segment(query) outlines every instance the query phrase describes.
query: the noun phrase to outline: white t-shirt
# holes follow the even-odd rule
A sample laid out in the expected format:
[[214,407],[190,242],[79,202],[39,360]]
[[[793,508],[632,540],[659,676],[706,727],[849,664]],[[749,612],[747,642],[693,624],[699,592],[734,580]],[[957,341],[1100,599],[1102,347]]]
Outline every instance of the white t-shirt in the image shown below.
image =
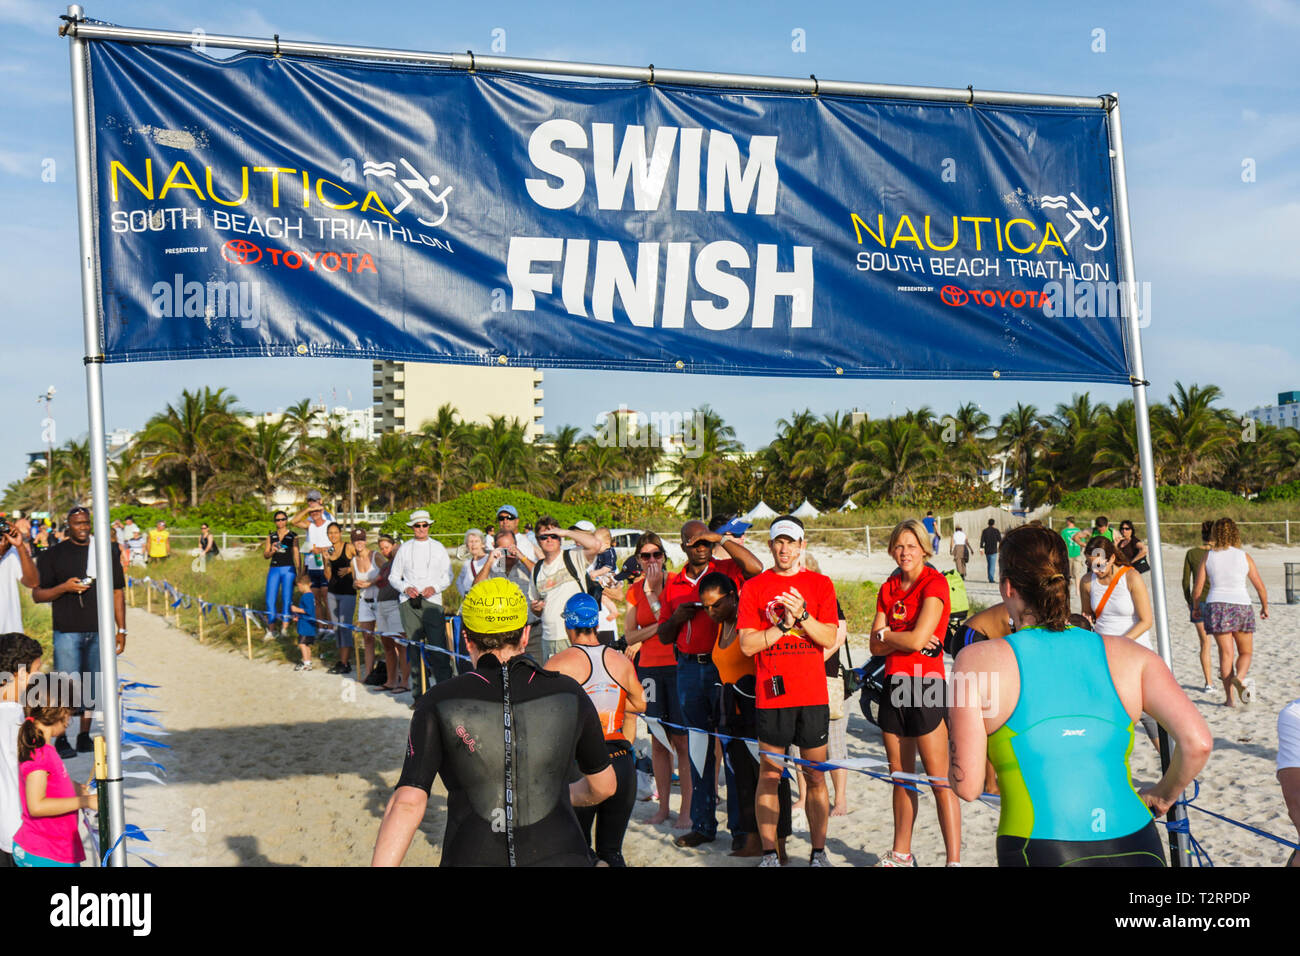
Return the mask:
[[324,570],[324,556],[320,554],[309,554],[310,549],[317,546],[328,549],[331,545],[328,535],[328,526],[334,519],[326,512],[323,523],[316,525],[309,517],[305,531],[308,543],[308,548],[302,552],[304,568],[318,570]]
[[1278,744],[1276,769],[1300,768],[1300,699],[1296,699],[1285,706],[1279,714],[1277,725]]
[[18,554],[11,545],[0,559],[0,634],[23,632],[19,585],[22,574],[21,562]]
[[1249,566],[1245,552],[1235,546],[1224,549],[1208,551],[1205,562],[1205,568],[1210,587],[1205,603],[1222,603],[1236,605],[1248,605],[1252,604],[1247,588]]
[[[567,640],[563,619],[564,606],[570,597],[583,591],[566,565],[563,551],[550,562],[542,564],[540,572],[535,574],[529,596],[531,601],[546,598],[541,617],[543,640],[555,642]],[[582,561],[579,553],[577,561]]]
[[953,532],[952,542],[953,548],[967,544],[967,537],[965,532],[959,529]]
[[0,702],[0,850],[12,854],[12,838],[22,823],[22,813],[19,801],[19,788],[17,742],[18,730],[24,719],[22,704],[14,702]]

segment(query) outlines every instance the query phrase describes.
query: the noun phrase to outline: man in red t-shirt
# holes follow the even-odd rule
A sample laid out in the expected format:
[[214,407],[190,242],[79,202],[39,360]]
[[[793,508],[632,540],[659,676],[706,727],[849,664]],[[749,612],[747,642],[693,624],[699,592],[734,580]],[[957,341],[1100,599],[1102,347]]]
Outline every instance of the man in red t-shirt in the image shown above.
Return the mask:
[[[829,711],[823,652],[835,644],[838,626],[838,611],[833,585],[828,577],[803,568],[801,559],[806,545],[802,521],[786,514],[774,520],[769,530],[769,545],[776,566],[747,582],[741,594],[737,623],[743,653],[756,658],[758,739],[762,751],[784,754],[791,743],[799,746],[802,758],[817,764],[827,760]],[[776,848],[779,783],[784,763],[765,756],[761,763],[756,813],[764,854],[761,866],[779,866]],[[831,866],[824,851],[830,808],[823,772],[804,767],[806,807],[812,845],[811,866]]]
[[[702,521],[688,521],[681,529],[681,544],[688,562],[680,571],[668,577],[663,588],[657,640],[676,647],[678,697],[687,726],[712,732],[716,729],[717,712],[715,704],[716,687],[721,683],[712,655],[719,628],[701,604],[697,584],[708,572],[721,572],[739,584],[763,571],[760,560],[734,539],[710,531]],[[709,737],[704,764],[699,770],[691,760],[691,831],[674,840],[677,846],[695,847],[716,839],[717,779],[713,736]],[[713,560],[714,546],[720,544],[731,557],[726,560]],[[733,832],[733,849],[745,843],[745,834]]]

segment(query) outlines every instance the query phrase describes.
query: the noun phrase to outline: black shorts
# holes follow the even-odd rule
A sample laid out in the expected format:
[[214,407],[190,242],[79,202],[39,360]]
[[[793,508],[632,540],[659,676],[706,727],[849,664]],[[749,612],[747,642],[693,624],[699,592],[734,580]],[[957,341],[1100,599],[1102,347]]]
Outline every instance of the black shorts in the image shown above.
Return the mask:
[[310,585],[311,589],[326,589],[329,583],[326,577],[324,570],[312,569],[307,569],[307,573],[310,579]]
[[1126,836],[1108,840],[1094,841],[1074,841],[1027,839],[1022,837],[998,836],[996,842],[998,867],[1162,867],[1166,865],[1162,841],[1154,820],[1139,830]]
[[946,682],[940,677],[916,677],[904,674],[894,674],[887,677],[882,701],[879,710],[879,726],[882,732],[906,738],[917,738],[933,732],[947,718]]
[[756,712],[757,737],[761,744],[783,750],[792,745],[805,749],[824,747],[828,744],[829,724],[829,707],[825,704],[775,708],[758,708]]
[[[637,673],[646,695],[646,705],[645,716],[655,718],[684,727],[686,723],[681,706],[677,688],[677,668],[673,665],[652,667],[637,667]],[[664,727],[671,734],[684,735],[687,731],[674,727]]]

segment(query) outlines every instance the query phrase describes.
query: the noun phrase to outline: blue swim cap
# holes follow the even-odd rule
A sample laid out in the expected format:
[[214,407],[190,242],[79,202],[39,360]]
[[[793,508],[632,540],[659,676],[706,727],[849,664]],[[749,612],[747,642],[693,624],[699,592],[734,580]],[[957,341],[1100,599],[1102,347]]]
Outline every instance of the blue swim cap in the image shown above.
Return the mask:
[[564,607],[563,618],[566,627],[575,629],[586,628],[596,628],[599,622],[600,612],[600,606],[596,599],[585,593],[578,593],[569,598]]

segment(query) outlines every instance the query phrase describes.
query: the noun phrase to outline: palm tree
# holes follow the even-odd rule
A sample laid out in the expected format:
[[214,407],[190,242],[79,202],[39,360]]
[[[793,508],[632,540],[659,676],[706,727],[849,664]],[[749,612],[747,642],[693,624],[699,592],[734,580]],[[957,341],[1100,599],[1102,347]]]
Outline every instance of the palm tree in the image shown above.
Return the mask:
[[406,436],[390,432],[381,435],[375,445],[369,470],[370,480],[366,485],[367,496],[373,498],[386,498],[388,513],[397,510],[396,503],[399,492],[404,495],[403,500],[409,503],[413,497],[411,487],[412,459],[410,444]]
[[293,485],[301,478],[301,467],[298,455],[298,443],[293,424],[284,417],[273,424],[259,419],[238,446],[239,464],[238,472],[243,480],[242,486],[261,496],[265,507],[271,508],[276,490]]
[[304,398],[285,409],[281,419],[293,435],[299,447],[304,447],[311,429],[318,418],[322,416],[322,409],[318,406],[313,406],[309,398]]
[[234,415],[235,396],[227,393],[225,387],[214,390],[205,386],[202,392],[183,390],[179,406],[167,405],[164,411],[152,417],[138,438],[152,469],[172,464],[182,466],[188,474],[190,507],[197,507],[199,500],[199,476],[213,474],[222,458],[228,453],[230,436],[240,426]]
[[1095,462],[1098,468],[1093,475],[1093,483],[1099,485],[1118,485],[1122,487],[1138,487],[1141,481],[1141,473],[1136,418],[1133,401],[1126,399],[1120,403],[1102,419],[1096,431],[1097,447]]
[[445,487],[462,477],[465,471],[465,454],[469,448],[475,447],[474,443],[468,440],[473,429],[461,423],[456,409],[449,403],[444,403],[436,412],[434,418],[423,423],[412,438],[412,450],[413,470],[417,477],[428,483],[435,502],[441,503]]
[[900,498],[912,492],[923,468],[939,455],[918,424],[900,417],[878,422],[874,437],[868,441],[864,449],[868,456],[856,461],[848,468],[842,493],[850,496],[860,491],[866,491],[876,498]]
[[1151,410],[1152,427],[1162,473],[1161,479],[1177,484],[1188,484],[1215,472],[1218,459],[1232,438],[1222,418],[1211,405],[1222,394],[1217,386],[1183,388],[1182,382],[1175,382],[1175,393],[1170,395],[1168,405],[1157,405]]
[[1023,489],[1027,488],[1034,459],[1044,442],[1044,428],[1035,406],[1018,403],[1015,409],[1003,415],[998,430],[998,437],[1002,450],[1008,452],[1014,469],[1016,485]]

